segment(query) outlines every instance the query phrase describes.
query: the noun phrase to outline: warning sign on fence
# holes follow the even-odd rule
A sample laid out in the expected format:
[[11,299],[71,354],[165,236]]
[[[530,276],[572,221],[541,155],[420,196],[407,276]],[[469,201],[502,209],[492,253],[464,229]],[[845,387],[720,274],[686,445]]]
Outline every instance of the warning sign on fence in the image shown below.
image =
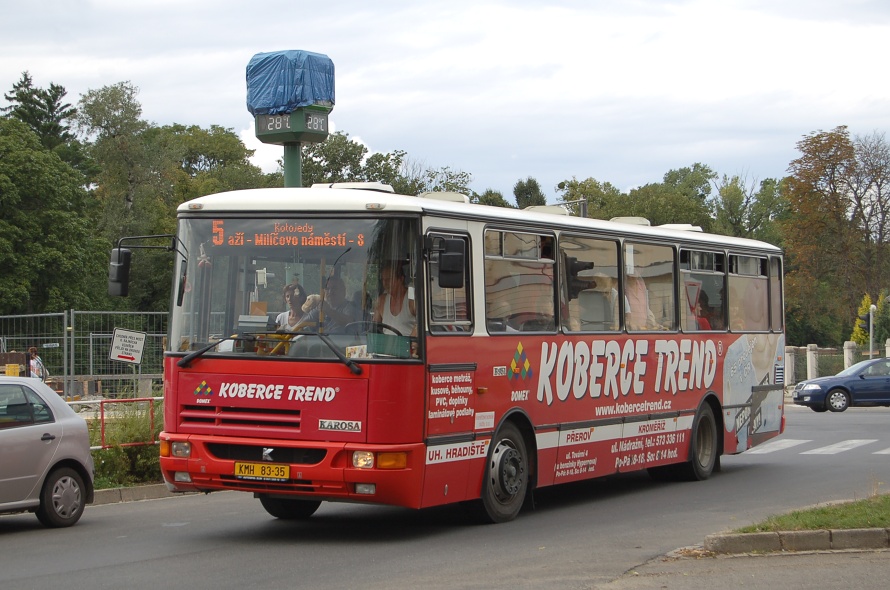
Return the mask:
[[142,356],[146,337],[146,333],[115,328],[113,336],[109,359],[136,364],[141,363]]

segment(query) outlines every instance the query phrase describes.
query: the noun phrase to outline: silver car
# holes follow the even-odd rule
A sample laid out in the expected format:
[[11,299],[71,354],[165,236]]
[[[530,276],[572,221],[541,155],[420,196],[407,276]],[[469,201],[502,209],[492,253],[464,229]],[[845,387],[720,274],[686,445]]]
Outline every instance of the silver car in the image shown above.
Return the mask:
[[33,511],[42,524],[49,527],[66,527],[75,524],[82,516],[85,506],[93,501],[94,490],[93,485],[94,468],[86,422],[71,409],[59,395],[45,384],[34,378],[0,376],[0,513]]

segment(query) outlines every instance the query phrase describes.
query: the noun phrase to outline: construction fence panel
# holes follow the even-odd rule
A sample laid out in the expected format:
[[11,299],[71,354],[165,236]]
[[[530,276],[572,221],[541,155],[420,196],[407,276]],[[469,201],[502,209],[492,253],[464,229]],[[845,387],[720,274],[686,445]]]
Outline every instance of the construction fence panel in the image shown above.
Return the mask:
[[[164,345],[167,331],[167,314],[163,312],[86,312],[71,310],[70,363],[73,395],[95,395],[121,397],[143,396],[162,391],[162,385]],[[141,362],[137,364],[111,360],[110,353],[115,328],[145,333],[146,337]]]
[[68,373],[67,335],[68,317],[67,312],[57,313],[21,315],[10,315],[0,316],[0,353],[25,352],[32,346],[37,348],[40,357],[51,379],[63,379]]

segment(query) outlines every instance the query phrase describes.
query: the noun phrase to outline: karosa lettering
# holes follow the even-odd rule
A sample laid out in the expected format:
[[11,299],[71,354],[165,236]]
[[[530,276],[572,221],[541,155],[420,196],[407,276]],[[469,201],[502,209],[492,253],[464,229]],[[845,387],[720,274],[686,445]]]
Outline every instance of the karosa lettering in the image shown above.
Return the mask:
[[[617,340],[595,340],[589,343],[567,341],[558,346],[556,342],[543,342],[538,373],[537,401],[553,404],[555,388],[557,400],[565,401],[572,395],[575,399],[592,398],[617,399],[632,392],[638,395],[644,394],[644,378],[652,378],[652,390],[656,393],[670,393],[675,395],[692,388],[707,388],[712,385],[716,375],[718,355],[716,345],[712,340],[696,341],[691,339],[673,340],[660,339],[652,342],[655,354],[650,356],[650,341],[627,339],[623,345]],[[654,375],[650,376],[647,372],[654,369]]]

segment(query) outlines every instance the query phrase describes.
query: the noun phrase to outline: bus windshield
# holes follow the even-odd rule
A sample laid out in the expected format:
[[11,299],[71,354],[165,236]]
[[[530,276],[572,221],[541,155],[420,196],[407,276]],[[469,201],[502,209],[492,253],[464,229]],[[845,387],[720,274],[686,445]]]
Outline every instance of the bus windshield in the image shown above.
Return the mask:
[[181,217],[178,230],[180,256],[177,257],[168,352],[194,352],[207,348],[205,354],[310,359],[415,359],[416,318],[421,314],[413,296],[419,249],[419,218],[272,217]]

